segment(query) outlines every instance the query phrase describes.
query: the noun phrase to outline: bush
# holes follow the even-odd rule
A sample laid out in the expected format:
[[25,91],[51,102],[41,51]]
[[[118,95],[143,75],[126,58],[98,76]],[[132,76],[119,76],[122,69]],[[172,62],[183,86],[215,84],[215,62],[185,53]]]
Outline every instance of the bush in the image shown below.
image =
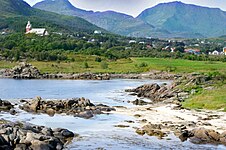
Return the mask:
[[87,62],[84,62],[83,68],[84,67],[85,68],[89,68],[89,66]]
[[108,69],[108,65],[107,62],[101,62],[101,64],[100,64],[102,69]]
[[71,62],[75,62],[75,58],[71,58]]
[[166,69],[167,72],[172,72],[176,71],[177,68],[174,66],[167,66]]
[[101,62],[103,60],[99,57],[96,57],[95,60],[97,62]]
[[135,66],[140,68],[145,67],[149,66],[148,65],[146,62],[143,62],[137,65],[137,63]]

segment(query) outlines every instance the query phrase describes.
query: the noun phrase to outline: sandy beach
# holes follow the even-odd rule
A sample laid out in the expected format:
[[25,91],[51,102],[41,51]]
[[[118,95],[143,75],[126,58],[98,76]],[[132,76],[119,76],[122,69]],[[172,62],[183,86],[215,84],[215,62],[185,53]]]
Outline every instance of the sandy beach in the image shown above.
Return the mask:
[[161,103],[163,104],[150,105],[140,106],[130,107],[132,108],[118,107],[117,106],[116,111],[112,112],[113,113],[126,115],[130,116],[134,116],[136,118],[136,122],[140,123],[140,127],[148,123],[155,124],[166,124],[166,123],[174,125],[185,125],[188,130],[192,129],[197,128],[203,127],[207,129],[212,129],[220,133],[221,133],[226,130],[226,114],[225,112],[205,110],[200,111],[194,110],[181,109],[177,110],[177,105],[173,104],[167,104]]

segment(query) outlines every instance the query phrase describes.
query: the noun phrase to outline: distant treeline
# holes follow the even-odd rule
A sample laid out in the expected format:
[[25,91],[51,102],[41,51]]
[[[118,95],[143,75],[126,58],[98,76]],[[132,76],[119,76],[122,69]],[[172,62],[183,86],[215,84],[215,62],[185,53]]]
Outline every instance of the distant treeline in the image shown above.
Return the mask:
[[[4,35],[0,36],[0,59],[17,61],[23,59],[31,59],[41,61],[63,61],[65,60],[70,61],[74,61],[74,54],[81,54],[103,56],[107,58],[112,60],[116,60],[121,58],[136,57],[149,57],[166,58],[183,59],[205,61],[221,61],[226,62],[226,56],[212,56],[203,54],[199,55],[190,54],[184,53],[184,44],[181,42],[174,42],[171,46],[176,48],[174,53],[161,49],[168,43],[161,40],[153,40],[145,41],[145,44],[138,43],[128,43],[129,38],[107,34],[103,35],[95,34],[85,34],[67,35],[51,34],[51,35],[42,37],[31,34],[27,35],[18,33],[16,34]],[[152,46],[155,44],[155,47]]]

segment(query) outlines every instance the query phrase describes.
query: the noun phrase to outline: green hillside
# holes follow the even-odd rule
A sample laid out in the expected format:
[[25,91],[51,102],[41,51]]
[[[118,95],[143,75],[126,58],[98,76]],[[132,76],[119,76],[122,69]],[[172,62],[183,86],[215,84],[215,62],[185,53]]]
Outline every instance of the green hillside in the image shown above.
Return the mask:
[[40,26],[48,28],[50,30],[57,31],[78,32],[92,32],[95,30],[101,30],[100,28],[96,26],[81,18],[77,17],[61,15],[49,12],[43,11],[30,7],[27,3],[22,0],[0,0],[1,5],[0,6],[0,30],[8,28],[6,29],[14,30],[20,32],[24,32],[27,21],[30,20],[34,26]]
[[205,37],[217,37],[217,36],[226,34],[226,13],[219,9],[203,7],[192,5],[185,4],[180,2],[173,2],[169,3],[163,3],[151,8],[144,11],[137,17],[147,23],[159,28],[167,30],[176,35],[176,34],[181,35],[185,34],[190,35],[188,34],[199,35]]

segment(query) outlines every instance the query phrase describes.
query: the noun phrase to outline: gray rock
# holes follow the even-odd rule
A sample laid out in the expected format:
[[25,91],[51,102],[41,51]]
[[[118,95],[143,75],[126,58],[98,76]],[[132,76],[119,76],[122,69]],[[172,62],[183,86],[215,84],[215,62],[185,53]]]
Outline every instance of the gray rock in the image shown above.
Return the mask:
[[93,115],[92,111],[83,111],[85,112],[80,112],[78,116],[84,118],[88,119],[93,117]]
[[51,147],[51,145],[46,143],[43,141],[36,140],[32,140],[31,142],[31,146],[30,147],[34,150],[51,150],[52,145]]
[[28,146],[25,144],[17,144],[14,150],[28,150]]
[[9,113],[12,115],[15,115],[17,112],[16,113],[15,109],[10,109]]
[[61,132],[62,136],[66,137],[64,138],[74,137],[74,133],[66,129],[63,129]]

